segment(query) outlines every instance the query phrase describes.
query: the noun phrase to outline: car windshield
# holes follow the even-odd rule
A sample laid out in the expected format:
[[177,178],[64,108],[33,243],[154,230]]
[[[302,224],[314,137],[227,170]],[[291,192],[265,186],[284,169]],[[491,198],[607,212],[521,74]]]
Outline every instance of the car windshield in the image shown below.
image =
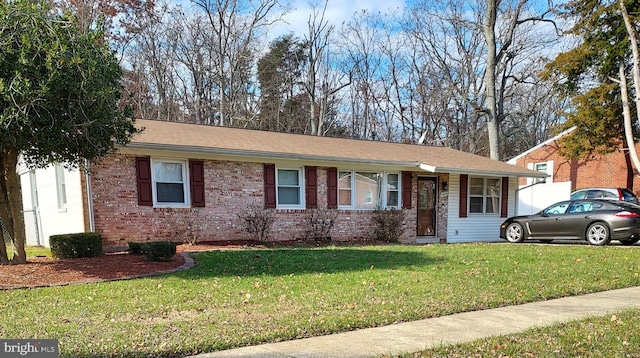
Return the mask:
[[581,191],[577,191],[571,194],[570,196],[571,200],[584,199],[586,191],[582,190]]

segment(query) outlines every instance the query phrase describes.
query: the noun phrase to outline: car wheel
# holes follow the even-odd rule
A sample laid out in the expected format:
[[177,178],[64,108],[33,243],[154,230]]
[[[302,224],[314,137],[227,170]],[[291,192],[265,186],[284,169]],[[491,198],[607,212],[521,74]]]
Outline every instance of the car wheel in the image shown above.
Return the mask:
[[523,242],[525,238],[525,234],[522,225],[514,222],[508,225],[505,231],[505,236],[508,241],[514,243],[518,243]]
[[619,240],[622,245],[632,245],[640,241],[640,238],[634,238],[632,239],[623,239]]
[[591,245],[598,246],[603,246],[609,244],[610,238],[609,229],[607,225],[601,222],[592,223],[588,228],[586,232],[586,239]]

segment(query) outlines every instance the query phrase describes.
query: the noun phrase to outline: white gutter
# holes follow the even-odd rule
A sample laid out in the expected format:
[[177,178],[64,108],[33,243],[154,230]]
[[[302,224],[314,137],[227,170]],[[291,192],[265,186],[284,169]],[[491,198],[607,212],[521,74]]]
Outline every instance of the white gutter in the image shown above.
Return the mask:
[[480,175],[503,176],[525,177],[540,178],[545,178],[550,176],[546,173],[529,170],[528,169],[528,173],[516,172],[499,171],[491,170],[480,170],[457,168],[437,167],[422,163],[417,166],[421,170],[432,173],[438,172],[443,173],[450,173],[465,174]]
[[428,165],[424,163],[419,163],[418,167],[420,168],[418,169],[429,172],[434,173],[436,172],[436,167],[431,165]]

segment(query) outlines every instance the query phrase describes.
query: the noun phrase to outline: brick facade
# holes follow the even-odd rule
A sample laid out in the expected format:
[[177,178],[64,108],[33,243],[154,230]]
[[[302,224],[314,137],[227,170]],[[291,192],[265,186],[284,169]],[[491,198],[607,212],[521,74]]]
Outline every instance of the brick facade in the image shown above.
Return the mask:
[[[571,181],[572,191],[589,187],[619,187],[631,189],[636,195],[640,195],[640,181],[633,179],[633,175],[627,176],[628,168],[624,150],[619,149],[607,155],[594,154],[583,160],[568,160],[561,155],[559,142],[554,140],[516,159],[515,165],[526,168],[529,164],[553,161],[553,182],[562,182]],[[527,183],[525,178],[521,178],[519,184],[523,185]],[[640,145],[635,146],[640,152]]]
[[[91,186],[95,231],[101,233],[105,239],[105,246],[126,246],[128,242],[140,242],[148,240],[168,240],[181,242],[187,225],[203,225],[199,241],[246,240],[250,239],[243,229],[243,223],[239,215],[252,207],[264,208],[263,164],[259,163],[204,160],[205,190],[205,208],[158,208],[138,205],[136,186],[136,169],[135,156],[122,154],[108,156],[98,165],[92,167]],[[336,222],[330,233],[333,241],[348,241],[372,238],[371,210],[339,210]],[[308,228],[305,222],[307,210],[276,210],[274,223],[268,241],[282,241],[304,238]],[[406,210],[405,231],[400,241],[406,243],[415,242],[416,226],[416,173],[413,177],[412,209]],[[327,167],[317,167],[318,195],[318,208],[327,208]],[[447,204],[438,202],[438,237],[446,234],[446,220]],[[445,175],[437,179],[449,178]]]

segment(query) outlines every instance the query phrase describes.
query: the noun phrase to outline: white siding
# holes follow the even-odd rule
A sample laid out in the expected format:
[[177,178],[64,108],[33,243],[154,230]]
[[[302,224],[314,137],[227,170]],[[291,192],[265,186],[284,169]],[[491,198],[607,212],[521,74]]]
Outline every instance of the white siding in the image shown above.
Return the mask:
[[[459,211],[460,174],[450,174],[449,179],[449,193],[447,242],[453,243],[470,242],[487,242],[500,241],[499,234],[499,230],[500,226],[505,219],[498,214],[484,215],[486,214],[471,214],[470,212],[466,218],[459,218]],[[515,211],[517,178],[510,178],[509,182],[508,205],[508,216],[513,216]]]
[[[49,239],[51,235],[84,232],[84,221],[81,184],[85,174],[78,170],[64,170],[67,203],[65,208],[59,209],[58,204],[58,189],[56,183],[56,172],[54,166],[50,166],[45,169],[36,169],[35,174],[37,185],[37,201],[33,200],[29,171],[20,171],[23,199],[23,207],[25,211],[25,221],[27,240],[27,245],[38,245],[49,246]],[[34,212],[38,214],[37,227],[35,223]],[[36,238],[36,232],[40,234]]]

